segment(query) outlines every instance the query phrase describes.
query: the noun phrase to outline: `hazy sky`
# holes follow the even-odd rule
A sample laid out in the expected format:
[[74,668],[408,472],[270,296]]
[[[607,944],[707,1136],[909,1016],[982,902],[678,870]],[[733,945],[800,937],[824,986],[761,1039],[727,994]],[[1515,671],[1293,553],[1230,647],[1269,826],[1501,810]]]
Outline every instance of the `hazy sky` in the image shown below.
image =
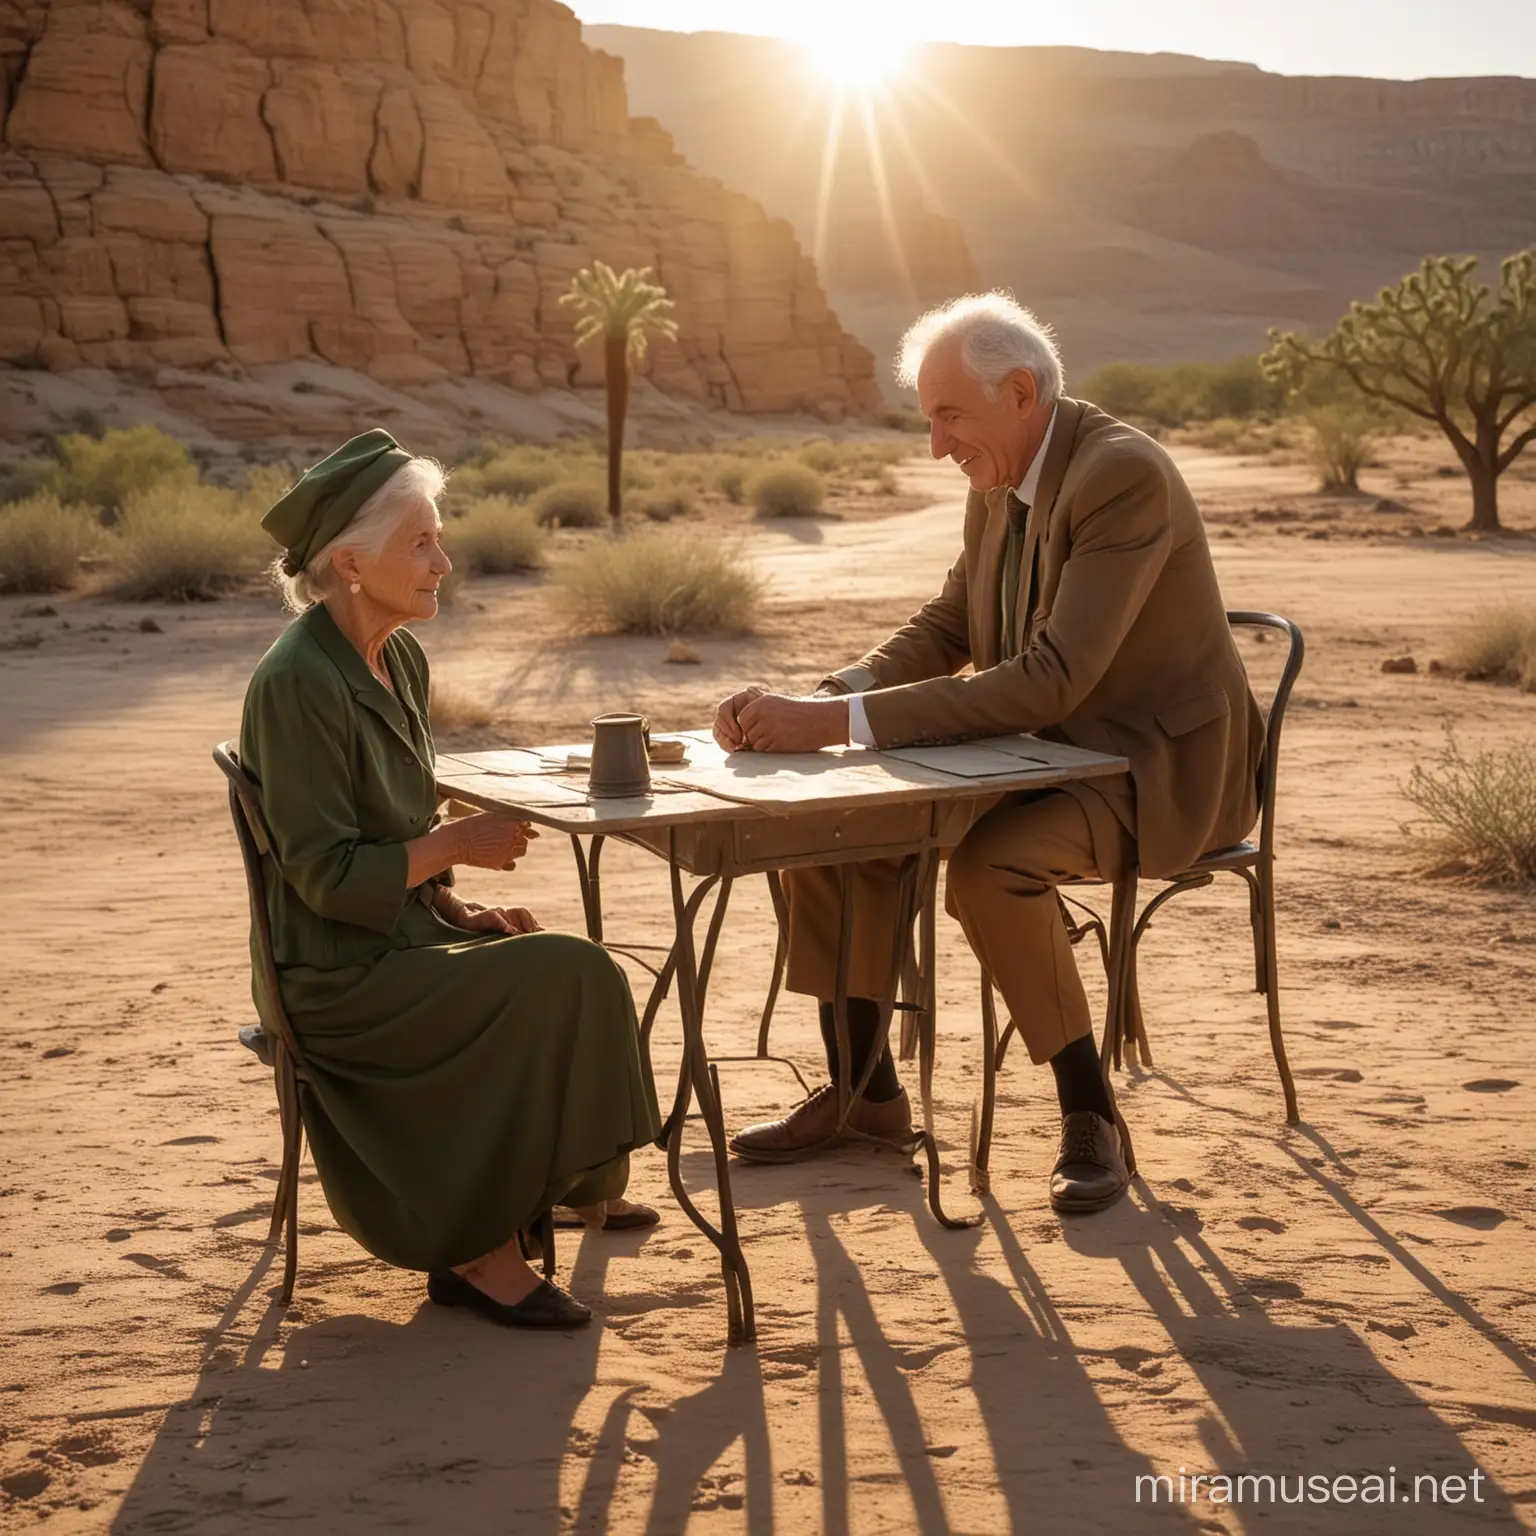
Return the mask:
[[607,22],[684,31],[714,30],[805,37],[830,19],[841,28],[856,28],[866,16],[880,34],[996,45],[1074,45],[1144,52],[1165,51],[1252,62],[1286,74],[1341,74],[1407,78],[1454,75],[1536,75],[1536,0],[1288,0],[1272,5],[1253,0],[1060,0],[820,0],[566,0],[584,22]]

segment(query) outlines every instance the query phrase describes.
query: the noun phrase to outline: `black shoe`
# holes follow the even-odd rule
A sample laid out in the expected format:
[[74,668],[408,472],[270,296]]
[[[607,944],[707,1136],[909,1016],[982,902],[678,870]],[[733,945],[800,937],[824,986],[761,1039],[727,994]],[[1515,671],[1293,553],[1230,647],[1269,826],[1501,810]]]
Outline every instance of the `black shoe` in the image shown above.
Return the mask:
[[1101,1210],[1115,1203],[1128,1188],[1129,1175],[1121,1150],[1117,1127],[1094,1111],[1076,1111],[1063,1116],[1060,1151],[1050,1179],[1050,1204],[1058,1213],[1085,1213]]
[[502,1326],[539,1329],[559,1329],[583,1326],[591,1322],[591,1310],[548,1281],[543,1281],[519,1303],[512,1305],[500,1303],[451,1269],[428,1273],[428,1296],[433,1303],[447,1307],[464,1307]]

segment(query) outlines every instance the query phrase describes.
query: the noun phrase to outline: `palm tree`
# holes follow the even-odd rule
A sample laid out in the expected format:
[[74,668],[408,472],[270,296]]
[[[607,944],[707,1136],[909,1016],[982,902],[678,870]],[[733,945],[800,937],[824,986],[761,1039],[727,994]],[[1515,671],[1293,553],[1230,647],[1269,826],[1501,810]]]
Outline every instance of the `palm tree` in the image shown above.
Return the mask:
[[621,475],[624,430],[631,385],[630,365],[643,359],[651,332],[674,340],[679,327],[666,313],[674,307],[662,286],[649,281],[652,268],[628,269],[619,275],[599,259],[575,274],[569,290],[558,301],[583,311],[574,335],[577,347],[600,336],[604,343],[605,385],[608,434],[608,511],[617,532],[622,512]]

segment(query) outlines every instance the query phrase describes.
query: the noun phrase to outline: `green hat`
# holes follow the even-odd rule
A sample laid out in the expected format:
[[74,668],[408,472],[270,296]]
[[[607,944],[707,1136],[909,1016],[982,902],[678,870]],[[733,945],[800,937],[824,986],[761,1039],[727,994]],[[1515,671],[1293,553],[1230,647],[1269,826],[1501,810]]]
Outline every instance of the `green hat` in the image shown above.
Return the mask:
[[282,565],[289,575],[296,575],[305,568],[314,554],[343,532],[367,500],[413,457],[384,430],[375,428],[353,438],[329,456],[313,466],[266,512],[261,525],[287,552]]

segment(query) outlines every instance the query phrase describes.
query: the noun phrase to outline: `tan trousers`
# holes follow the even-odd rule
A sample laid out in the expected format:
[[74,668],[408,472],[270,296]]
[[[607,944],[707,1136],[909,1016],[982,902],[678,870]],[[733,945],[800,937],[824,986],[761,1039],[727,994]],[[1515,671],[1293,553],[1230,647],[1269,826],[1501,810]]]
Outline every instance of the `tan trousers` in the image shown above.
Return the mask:
[[[1102,798],[1078,787],[1007,797],[975,822],[948,858],[946,910],[957,919],[981,965],[991,974],[1034,1062],[1041,1063],[1092,1029],[1088,1005],[1056,896],[1056,886],[1073,877],[1113,879],[1134,860],[1134,842]],[[783,883],[789,909],[788,989],[828,1001],[834,994],[843,879],[854,881],[849,995],[882,998],[887,992],[896,913],[897,860],[879,860],[854,865],[813,867],[786,872]]]

